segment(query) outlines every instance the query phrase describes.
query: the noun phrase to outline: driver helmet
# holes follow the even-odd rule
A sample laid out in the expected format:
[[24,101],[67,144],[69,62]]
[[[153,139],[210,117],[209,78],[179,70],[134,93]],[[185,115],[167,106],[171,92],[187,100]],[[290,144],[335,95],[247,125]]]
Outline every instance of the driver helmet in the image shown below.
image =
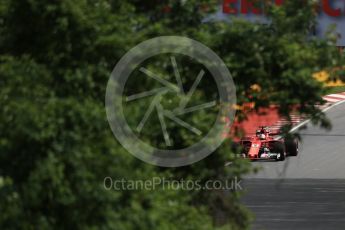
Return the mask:
[[266,135],[264,134],[260,134],[259,137],[261,140],[265,140],[266,139]]

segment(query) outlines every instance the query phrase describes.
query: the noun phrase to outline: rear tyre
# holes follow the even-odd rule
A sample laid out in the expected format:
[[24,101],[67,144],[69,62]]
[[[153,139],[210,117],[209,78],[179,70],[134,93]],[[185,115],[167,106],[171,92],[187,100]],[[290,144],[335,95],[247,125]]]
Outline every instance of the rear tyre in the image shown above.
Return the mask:
[[277,153],[277,155],[276,160],[279,161],[284,161],[286,157],[285,155],[285,151],[284,144],[280,142],[275,142],[277,143],[274,143],[272,151],[273,153]]

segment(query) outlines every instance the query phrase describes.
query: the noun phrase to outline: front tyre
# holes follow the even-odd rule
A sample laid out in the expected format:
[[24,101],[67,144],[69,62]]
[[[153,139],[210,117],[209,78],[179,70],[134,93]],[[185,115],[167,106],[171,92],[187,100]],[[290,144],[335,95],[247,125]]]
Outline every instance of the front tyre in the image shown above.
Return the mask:
[[276,160],[279,161],[284,161],[286,157],[285,152],[285,148],[284,144],[280,142],[275,142],[277,143],[274,143],[273,147],[272,152],[277,153]]
[[291,140],[287,139],[289,140],[285,140],[286,152],[287,152],[289,156],[297,156],[299,152],[299,147],[298,140],[296,139],[289,139]]

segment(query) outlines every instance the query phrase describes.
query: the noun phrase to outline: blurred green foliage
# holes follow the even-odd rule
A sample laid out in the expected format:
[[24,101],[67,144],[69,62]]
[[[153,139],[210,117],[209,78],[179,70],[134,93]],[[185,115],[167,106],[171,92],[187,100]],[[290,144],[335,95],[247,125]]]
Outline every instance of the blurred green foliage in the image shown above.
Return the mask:
[[[304,5],[297,2],[288,1],[285,7],[271,9],[272,25],[259,25],[238,21],[230,25],[224,22],[204,21],[206,17],[218,9],[217,3],[211,0],[166,1],[146,0],[1,0],[0,5],[0,102],[0,229],[224,229],[245,229],[249,227],[250,215],[239,203],[240,192],[163,190],[159,188],[153,191],[139,190],[129,191],[105,190],[102,182],[107,175],[115,179],[142,180],[161,177],[173,179],[217,180],[226,181],[243,175],[251,169],[249,163],[239,159],[231,159],[230,140],[208,158],[191,166],[174,169],[164,169],[147,165],[128,154],[114,138],[107,123],[104,105],[105,88],[112,68],[127,51],[141,41],[161,35],[178,35],[193,38],[209,46],[225,61],[235,80],[240,104],[253,100],[258,108],[273,103],[281,105],[281,113],[287,115],[293,104],[301,104],[301,113],[314,117],[314,121],[327,126],[327,120],[314,105],[321,102],[324,88],[310,76],[314,71],[339,65],[341,54],[336,50],[334,37],[318,40],[308,37],[314,18],[311,2]],[[133,91],[138,92],[144,89],[145,84],[132,84]],[[197,122],[206,118],[195,115],[189,118]],[[260,85],[262,90],[258,92],[251,89],[254,84]],[[233,161],[231,167],[224,167],[224,162]],[[153,123],[149,130],[158,129]],[[186,143],[177,143],[175,147],[182,146]],[[132,110],[134,116],[139,111]]]

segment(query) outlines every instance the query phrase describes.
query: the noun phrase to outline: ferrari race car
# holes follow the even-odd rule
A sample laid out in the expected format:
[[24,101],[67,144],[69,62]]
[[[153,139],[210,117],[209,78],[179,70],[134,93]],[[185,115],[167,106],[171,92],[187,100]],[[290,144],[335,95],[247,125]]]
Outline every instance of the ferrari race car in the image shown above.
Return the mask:
[[248,158],[251,160],[269,160],[284,161],[287,156],[297,156],[299,151],[298,146],[298,140],[296,139],[287,140],[281,139],[278,140],[273,137],[278,134],[271,133],[268,127],[261,127],[256,131],[256,135],[251,136],[243,137],[237,145],[238,147],[239,145],[241,157]]

